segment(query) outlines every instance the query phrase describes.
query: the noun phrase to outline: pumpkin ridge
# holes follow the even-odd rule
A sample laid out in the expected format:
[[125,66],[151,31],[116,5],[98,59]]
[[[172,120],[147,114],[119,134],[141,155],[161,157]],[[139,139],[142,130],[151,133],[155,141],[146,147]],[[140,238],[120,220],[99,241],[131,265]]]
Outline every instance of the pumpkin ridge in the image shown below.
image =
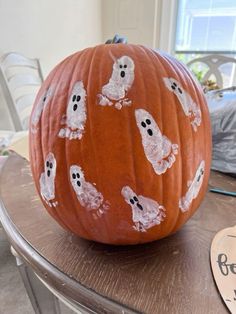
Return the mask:
[[[187,212],[183,213],[182,214],[179,207],[179,203],[177,203],[178,213],[174,227],[173,225],[172,233],[179,229],[178,228],[182,221],[187,220],[192,208],[192,202],[190,207]],[[181,125],[180,121],[181,117],[177,113],[177,126],[179,137],[181,144],[181,149],[180,153],[181,159],[180,157],[181,165],[181,174],[185,173],[184,172],[185,170],[183,166],[182,160],[184,160],[184,145],[182,140],[182,136],[180,136],[181,132],[180,131],[180,125]],[[185,121],[189,122],[187,123],[189,127],[189,132],[191,135],[191,151],[195,152],[195,141],[194,132],[191,126],[191,124],[189,118],[184,116]],[[179,200],[184,195],[183,191],[184,191],[183,187],[188,184],[187,183],[188,179],[184,183],[183,176],[183,175],[181,177],[181,195],[179,196]],[[179,81],[181,82],[182,86],[188,84],[184,84],[180,81],[183,81],[183,78],[181,77],[181,73],[177,72],[177,69],[174,69],[175,74]],[[182,108],[177,108],[181,105],[179,101],[176,97],[174,94],[175,102],[176,114],[178,110],[182,110]],[[172,59],[170,58],[165,54],[164,53],[164,58],[168,64],[172,67]],[[196,164],[195,159],[196,155],[197,154],[193,153],[194,164]],[[191,173],[191,175],[187,174],[192,178],[193,177],[193,173]],[[195,135],[200,131],[198,129]],[[186,73],[185,77],[186,79],[186,74],[188,77],[188,73]],[[183,88],[186,89],[186,87]]]
[[[50,110],[52,102],[53,102],[53,97],[51,97],[50,101],[47,106],[47,107],[43,109],[38,125],[39,125],[38,128],[37,133],[40,135],[36,138],[40,140],[40,152],[42,155],[41,161],[43,165],[43,172],[44,170],[44,166],[46,155],[47,154],[50,152],[50,148],[49,150],[47,146],[47,153],[45,153],[44,146],[44,138],[43,133],[42,131],[44,126],[43,122],[45,113],[45,109],[48,110]],[[47,89],[51,86],[53,80],[56,74],[61,71],[61,67],[58,66],[55,70],[54,75],[51,76],[49,80],[49,77],[46,82],[47,84],[47,88],[44,87],[40,89],[40,93],[38,94],[41,94],[41,92]],[[56,209],[54,208],[48,208],[48,210],[52,217],[56,214],[58,217],[58,213]],[[61,225],[67,228],[68,228],[67,224],[60,218],[60,214],[59,216],[59,221]],[[39,182],[40,175],[37,179],[37,182]],[[31,136],[36,136],[35,134],[33,135],[31,133]],[[37,104],[37,100],[36,99],[35,105]],[[50,117],[50,114],[49,113],[48,118]],[[42,171],[40,168],[40,172],[42,173]],[[54,92],[55,94],[55,89]]]
[[[110,202],[107,198],[107,195],[104,195],[104,190],[103,185],[101,181],[101,176],[99,176],[99,173],[103,170],[101,169],[100,171],[99,167],[100,163],[98,162],[94,141],[92,134],[94,133],[94,125],[93,120],[91,117],[91,110],[93,110],[93,107],[97,107],[98,106],[96,102],[90,105],[88,104],[93,100],[88,97],[87,101],[87,105],[88,117],[90,117],[90,119],[87,118],[87,122],[89,126],[89,135],[93,153],[92,153],[94,161],[95,166],[93,170],[94,171],[96,171],[94,178],[96,178],[96,186],[99,186],[99,190],[102,194],[104,198],[104,199],[103,203],[108,200]],[[89,82],[92,81],[93,72],[94,66],[93,67],[98,52],[100,52],[100,46],[96,46],[91,52],[91,59],[88,58],[89,66],[87,81],[87,93],[89,96],[89,91],[90,87]],[[97,218],[101,220],[99,229],[107,234],[104,236],[106,237],[111,241],[110,235],[107,231],[108,229],[109,223],[107,220],[106,213],[104,214],[103,215],[103,219],[99,218]],[[108,212],[110,209],[109,207]]]
[[[151,58],[144,47],[142,47],[144,51],[152,63],[155,70],[155,75],[159,90],[160,90],[159,84],[160,84],[156,69],[157,69],[157,66],[161,66],[162,70],[162,72],[166,73],[166,69],[162,66],[162,63],[160,59],[162,56],[158,54],[159,53],[151,49],[148,49],[148,52],[154,57],[152,58]],[[162,196],[161,200],[157,201],[165,207],[167,213],[167,217],[164,220],[159,226],[161,230],[160,234],[162,234],[163,227],[163,223],[164,224],[166,219],[168,223],[168,212],[172,214],[172,209],[167,207],[164,203],[164,186],[167,186],[166,181],[169,174],[167,172],[171,170],[169,168],[166,172],[159,175],[157,176],[160,178],[161,184],[161,196]],[[167,134],[166,133],[164,129],[162,121],[163,121],[163,109],[161,105],[163,102],[163,96],[161,92],[159,94],[159,100],[156,105],[157,106],[159,107],[160,112],[160,116],[156,116],[156,111],[154,116],[156,121],[160,121],[158,125],[162,133],[162,136]],[[158,65],[154,62],[153,58],[157,59]],[[169,137],[169,134],[168,137],[173,144],[173,139]],[[171,232],[172,228],[169,228],[169,230],[167,233]],[[175,162],[176,163],[177,159]]]

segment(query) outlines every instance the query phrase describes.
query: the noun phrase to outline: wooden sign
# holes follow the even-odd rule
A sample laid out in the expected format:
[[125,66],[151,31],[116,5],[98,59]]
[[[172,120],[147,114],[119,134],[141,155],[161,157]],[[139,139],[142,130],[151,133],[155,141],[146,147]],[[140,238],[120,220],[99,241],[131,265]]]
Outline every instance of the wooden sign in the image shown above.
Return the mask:
[[236,226],[224,229],[217,233],[212,242],[211,249],[211,265],[213,273],[217,286],[222,297],[226,305],[231,312],[232,313],[236,313]]

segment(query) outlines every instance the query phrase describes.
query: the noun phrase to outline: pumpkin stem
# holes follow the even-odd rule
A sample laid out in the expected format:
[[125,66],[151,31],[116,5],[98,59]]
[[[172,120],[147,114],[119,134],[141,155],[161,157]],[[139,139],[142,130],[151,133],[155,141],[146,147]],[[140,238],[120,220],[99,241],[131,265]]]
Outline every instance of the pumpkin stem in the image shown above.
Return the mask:
[[117,34],[112,38],[114,39],[109,39],[104,43],[107,44],[113,44],[120,43],[127,44],[127,39],[124,37],[120,36]]

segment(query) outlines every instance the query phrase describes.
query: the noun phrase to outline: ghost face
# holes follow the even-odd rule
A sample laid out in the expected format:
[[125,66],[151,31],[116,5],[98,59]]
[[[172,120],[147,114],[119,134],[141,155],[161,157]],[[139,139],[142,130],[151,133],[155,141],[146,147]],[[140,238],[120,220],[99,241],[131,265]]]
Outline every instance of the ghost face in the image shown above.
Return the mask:
[[57,202],[52,202],[55,198],[55,186],[56,166],[56,160],[53,154],[54,153],[49,153],[46,158],[45,160],[44,167],[44,171],[41,175],[40,178],[40,189],[41,195],[42,197],[49,206],[56,206]]
[[157,140],[160,140],[161,136],[161,132],[152,116],[146,110],[142,109],[136,109],[135,112],[136,122],[141,134],[142,138],[146,140],[148,142],[153,142],[157,143]]
[[54,180],[56,173],[56,160],[53,154],[54,153],[49,153],[46,158],[44,168],[45,166],[45,173],[46,179],[47,181],[51,181]]
[[32,117],[32,123],[34,127],[38,124],[41,117],[42,112],[49,102],[53,94],[53,88],[51,87],[49,87],[43,94],[40,98],[33,112]]
[[179,202],[179,206],[182,212],[186,212],[190,207],[191,204],[194,198],[195,199],[197,197],[203,182],[204,175],[205,169],[205,162],[203,159],[200,164],[197,170],[193,180],[190,185],[185,196],[181,198]]
[[189,111],[190,101],[189,96],[183,89],[179,82],[173,78],[163,78],[165,84],[168,89],[176,95],[185,113],[185,115],[189,115]]
[[122,56],[121,58],[117,59],[113,65],[113,70],[111,80],[114,82],[116,82],[116,84],[124,86],[126,90],[131,87],[132,84],[134,79],[134,63],[132,59],[130,57],[126,56]]
[[84,175],[82,170],[79,166],[75,165],[74,165],[70,167],[70,180],[73,187],[77,194],[79,194],[83,192]]
[[138,196],[134,193],[134,192],[129,186],[125,186],[124,188],[123,186],[121,193],[125,200],[130,206],[131,204],[132,209],[134,209],[138,210],[143,211],[144,208],[143,207],[139,202]]
[[78,81],[80,82],[76,82],[72,90],[68,103],[66,117],[67,115],[67,125],[72,129],[83,129],[86,118],[86,102],[85,104],[86,96],[86,92],[82,81]]
[[203,181],[205,168],[205,161],[201,161],[201,162],[197,170],[193,181],[190,188],[194,189],[193,193],[193,197],[196,198],[198,194]]

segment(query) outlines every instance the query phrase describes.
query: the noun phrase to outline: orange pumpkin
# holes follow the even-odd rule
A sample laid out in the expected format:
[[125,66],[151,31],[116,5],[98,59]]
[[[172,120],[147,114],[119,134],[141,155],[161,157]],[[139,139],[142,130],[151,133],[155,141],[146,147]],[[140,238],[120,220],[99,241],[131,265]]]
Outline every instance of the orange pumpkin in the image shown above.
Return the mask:
[[59,224],[83,238],[111,244],[133,244],[149,242],[165,237],[177,231],[192,215],[198,207],[204,196],[207,187],[211,157],[211,136],[208,110],[201,88],[184,65],[165,53],[155,51],[139,45],[118,43],[101,45],[81,51],[70,56],[55,67],[43,84],[37,96],[31,116],[30,129],[30,154],[32,171],[37,190],[46,208]]

